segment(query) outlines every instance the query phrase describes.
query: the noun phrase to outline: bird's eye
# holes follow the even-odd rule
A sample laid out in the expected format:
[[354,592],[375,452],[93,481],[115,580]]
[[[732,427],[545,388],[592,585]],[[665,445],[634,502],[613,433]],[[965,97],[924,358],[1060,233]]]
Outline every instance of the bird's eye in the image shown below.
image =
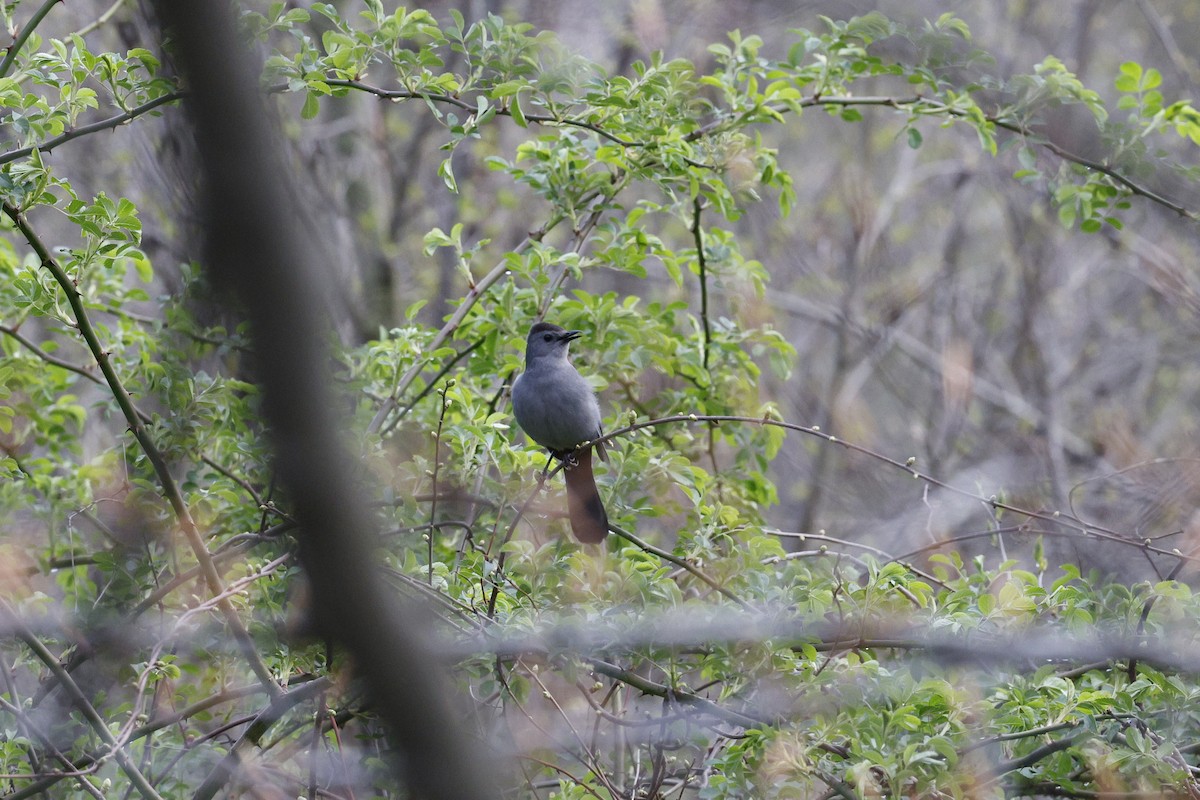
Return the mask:
[[553,336],[551,334],[547,333],[545,333],[543,339],[544,337],[544,341],[549,342],[553,340]]

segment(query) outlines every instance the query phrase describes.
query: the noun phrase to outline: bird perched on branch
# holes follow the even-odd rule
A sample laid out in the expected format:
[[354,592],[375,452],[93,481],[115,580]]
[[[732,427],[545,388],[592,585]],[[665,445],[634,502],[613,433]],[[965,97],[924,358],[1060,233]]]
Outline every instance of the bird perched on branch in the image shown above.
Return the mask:
[[538,321],[529,331],[526,346],[526,369],[512,385],[513,410],[518,423],[528,436],[564,463],[569,518],[574,537],[585,543],[601,543],[608,533],[607,516],[594,479],[592,464],[593,448],[605,462],[607,458],[603,443],[578,447],[585,442],[593,442],[602,435],[600,408],[590,385],[568,360],[569,343],[583,335],[581,331],[564,329],[554,324]]

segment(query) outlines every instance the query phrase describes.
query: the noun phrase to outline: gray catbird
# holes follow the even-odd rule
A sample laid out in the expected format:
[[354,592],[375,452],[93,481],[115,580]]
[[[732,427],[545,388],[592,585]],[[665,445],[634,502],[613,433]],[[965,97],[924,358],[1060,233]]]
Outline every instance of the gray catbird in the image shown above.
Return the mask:
[[[568,343],[582,335],[582,331],[570,330],[545,322],[532,325],[527,338],[525,371],[514,383],[512,389],[513,410],[518,424],[531,439],[549,450],[552,456],[563,460],[570,522],[575,537],[583,543],[600,543],[608,533],[607,516],[594,479],[592,467],[592,447],[574,449],[581,443],[594,440],[602,435],[599,405],[589,384],[568,361]],[[598,442],[594,448],[603,460],[608,460],[603,444]]]

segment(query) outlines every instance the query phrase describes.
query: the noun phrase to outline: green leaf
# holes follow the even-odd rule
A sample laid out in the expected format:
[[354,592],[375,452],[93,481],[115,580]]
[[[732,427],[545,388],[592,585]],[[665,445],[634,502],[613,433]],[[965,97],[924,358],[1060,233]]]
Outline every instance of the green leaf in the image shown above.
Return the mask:
[[1120,73],[1115,82],[1115,88],[1120,91],[1125,92],[1136,92],[1140,89],[1142,74],[1142,68],[1139,63],[1128,61],[1121,64],[1119,68]]
[[528,128],[528,123],[521,106],[520,93],[519,91],[513,94],[509,103],[509,108],[511,116],[515,123],[521,128]]
[[427,304],[428,300],[426,299],[421,299],[407,306],[405,313],[405,317],[407,321],[412,322],[423,307]]
[[320,110],[319,96],[316,92],[310,91],[306,94],[301,113],[301,117],[307,120],[315,118]]

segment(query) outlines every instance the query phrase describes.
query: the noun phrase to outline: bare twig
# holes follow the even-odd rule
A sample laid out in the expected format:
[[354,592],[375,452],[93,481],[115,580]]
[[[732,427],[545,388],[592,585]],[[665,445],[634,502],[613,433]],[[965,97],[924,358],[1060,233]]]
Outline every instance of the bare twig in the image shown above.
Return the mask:
[[75,33],[82,37],[106,24],[128,0],[114,0],[111,6],[102,13],[96,19],[84,26]]
[[987,496],[954,486],[915,469],[910,465],[860,445],[839,438],[820,429],[772,419],[733,415],[710,415],[688,414],[670,416],[636,423],[614,430],[598,438],[595,442],[605,442],[628,433],[665,424],[686,423],[730,422],[777,427],[815,437],[869,457],[909,474],[914,479],[963,497],[974,499],[990,507],[1075,530],[1082,534],[1137,548],[1146,552],[1194,562],[1200,561],[1200,557],[1157,546],[1147,539],[1131,540],[1109,528],[1084,521],[1073,515],[1057,512],[1042,512],[1024,508],[992,496]]

